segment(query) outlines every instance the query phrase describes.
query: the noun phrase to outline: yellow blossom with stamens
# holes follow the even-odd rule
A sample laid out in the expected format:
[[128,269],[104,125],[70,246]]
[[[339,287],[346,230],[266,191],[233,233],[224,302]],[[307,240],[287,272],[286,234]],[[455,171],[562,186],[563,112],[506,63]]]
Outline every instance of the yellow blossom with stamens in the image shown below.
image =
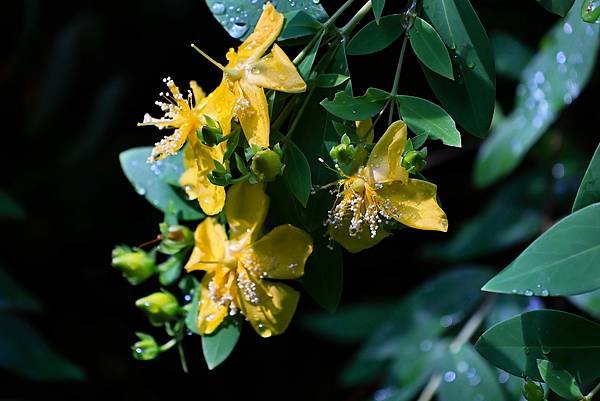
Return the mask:
[[196,130],[206,124],[205,114],[209,116],[214,120],[218,121],[223,131],[224,135],[228,134],[231,128],[232,110],[226,106],[234,101],[233,94],[219,87],[207,97],[195,81],[190,81],[190,89],[185,97],[171,78],[167,77],[162,81],[166,83],[170,93],[163,93],[159,94],[167,101],[156,101],[155,104],[159,106],[164,113],[163,118],[155,118],[146,113],[142,123],[138,123],[138,126],[155,126],[161,129],[170,128],[175,129],[173,133],[164,137],[160,142],[156,143],[148,160],[151,163],[177,153],[191,136],[195,136]]
[[303,275],[306,261],[313,249],[312,239],[306,232],[290,225],[281,225],[259,238],[267,212],[269,201],[262,184],[251,184],[244,182],[230,187],[224,211],[229,225],[229,237],[220,223],[209,217],[199,224],[195,232],[195,246],[186,267],[187,271],[199,270],[206,271],[201,283],[200,309],[197,322],[199,331],[203,334],[209,334],[215,331],[227,315],[243,314],[260,336],[268,337],[282,333],[288,326],[295,311],[299,298],[299,293],[288,285],[272,280],[287,279],[297,279]]
[[385,220],[395,220],[406,226],[423,230],[447,231],[448,225],[447,217],[438,204],[436,198],[437,185],[421,180],[409,178],[408,171],[401,166],[402,153],[407,141],[407,128],[403,121],[397,121],[390,125],[384,134],[375,145],[365,165],[357,168],[350,176],[346,176],[337,183],[337,197],[333,208],[330,213],[326,222],[330,236],[350,252],[357,252],[375,245],[389,234],[380,227]]
[[[264,89],[270,89],[291,93],[298,93],[306,91],[306,84],[289,58],[277,44],[273,44],[283,28],[284,18],[271,3],[267,3],[252,34],[239,46],[237,52],[231,48],[226,55],[228,63],[225,67],[215,61],[198,48],[193,46],[198,51],[223,71],[223,79],[219,87],[232,93],[234,99],[228,106],[237,117],[249,143],[263,147],[269,147],[270,124],[268,106]],[[272,48],[270,54],[264,54],[272,44]]]

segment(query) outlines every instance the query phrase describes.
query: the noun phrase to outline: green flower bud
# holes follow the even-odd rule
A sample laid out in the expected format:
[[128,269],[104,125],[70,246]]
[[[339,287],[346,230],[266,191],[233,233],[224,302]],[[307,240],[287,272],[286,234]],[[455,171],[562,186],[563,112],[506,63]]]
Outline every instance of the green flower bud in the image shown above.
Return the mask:
[[206,123],[202,128],[197,130],[196,133],[197,137],[201,140],[201,142],[208,146],[214,146],[225,140],[222,130],[219,123],[207,115],[204,115]]
[[191,230],[184,226],[180,225],[169,225],[161,222],[160,227],[161,234],[163,238],[160,245],[160,251],[165,254],[172,255],[177,253],[184,249],[194,245],[194,236]]
[[132,250],[131,248],[124,246],[116,246],[112,253],[112,266],[120,270],[125,278],[133,285],[141,283],[153,275],[156,271],[156,266],[153,257],[141,249]]
[[346,165],[352,162],[353,158],[355,154],[355,149],[353,145],[344,143],[340,143],[342,144],[337,145],[330,150],[330,155],[335,162],[341,165]]
[[156,358],[160,353],[160,347],[152,336],[144,333],[138,332],[136,334],[140,340],[133,344],[131,348],[133,353],[133,357],[139,360],[151,360]]
[[532,381],[526,379],[523,383],[522,391],[524,398],[528,401],[541,401],[545,400],[545,395],[544,390],[542,386]]
[[273,181],[281,172],[282,168],[282,164],[280,156],[277,152],[269,149],[265,149],[258,152],[253,156],[250,168],[253,173],[257,176],[260,181]]
[[402,166],[406,169],[411,172],[419,172],[425,167],[426,163],[425,159],[426,155],[426,150],[411,150],[403,157],[402,162]]
[[181,309],[176,298],[171,294],[167,292],[156,292],[145,297],[138,299],[134,304],[145,313],[153,325],[159,326],[168,321],[175,319],[181,311]]

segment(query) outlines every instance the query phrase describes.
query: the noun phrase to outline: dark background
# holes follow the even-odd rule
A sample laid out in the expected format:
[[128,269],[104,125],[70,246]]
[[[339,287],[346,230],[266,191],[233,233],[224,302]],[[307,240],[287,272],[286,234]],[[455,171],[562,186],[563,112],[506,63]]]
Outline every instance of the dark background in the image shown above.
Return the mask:
[[[374,389],[342,390],[336,383],[339,369],[354,351],[319,339],[301,328],[302,316],[319,309],[309,297],[303,296],[297,315],[286,335],[264,340],[244,326],[242,338],[231,358],[211,373],[205,368],[198,337],[186,343],[190,371],[187,375],[181,371],[176,351],[164,355],[156,362],[138,362],[129,353],[135,330],[151,330],[132,302],[154,288],[150,285],[131,287],[110,265],[110,251],[115,244],[137,245],[155,237],[162,214],[137,195],[121,171],[117,154],[130,147],[151,145],[160,138],[160,131],[135,127],[145,112],[158,113],[154,101],[164,88],[161,79],[168,75],[183,87],[192,78],[208,90],[218,83],[220,73],[188,47],[192,41],[218,59],[223,59],[226,49],[237,44],[213,19],[202,0],[47,1],[31,0],[2,2],[3,50],[0,54],[0,83],[2,90],[1,187],[22,203],[28,212],[25,220],[3,223],[1,263],[44,304],[43,314],[27,317],[59,352],[82,367],[89,378],[81,383],[32,383],[6,372],[0,372],[0,398],[43,399],[56,395],[64,399],[108,399],[156,400],[185,395],[200,399],[248,397],[265,400],[359,400]],[[443,234],[405,230],[373,249],[345,259],[345,288],[341,305],[359,300],[398,297],[447,265],[421,262],[416,254],[422,243],[447,239]],[[482,207],[492,192],[473,189],[469,176],[479,140],[465,134],[463,150],[432,150],[433,167],[427,171],[428,178],[437,184],[453,230]],[[540,8],[533,0],[495,1],[472,1],[488,32],[508,31],[533,47],[557,18]],[[583,94],[563,114],[558,124],[561,132],[572,134],[587,160],[594,150],[597,134],[589,129],[591,113],[598,112],[593,93],[598,90],[597,73]],[[369,86],[390,89],[400,42],[380,54],[349,59],[357,94]],[[399,92],[433,99],[413,54],[408,50]],[[498,78],[498,97],[505,110],[510,110],[516,83]],[[482,261],[501,267],[519,251],[515,249]],[[322,1],[330,14],[342,1]],[[529,159],[520,170],[526,170],[533,162]],[[559,207],[551,215],[567,212]]]

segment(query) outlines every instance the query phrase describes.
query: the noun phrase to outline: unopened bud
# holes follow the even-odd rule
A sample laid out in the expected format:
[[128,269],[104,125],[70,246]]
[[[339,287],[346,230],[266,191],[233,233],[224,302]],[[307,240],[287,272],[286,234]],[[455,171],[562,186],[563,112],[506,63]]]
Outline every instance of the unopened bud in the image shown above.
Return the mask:
[[193,246],[194,242],[194,236],[191,230],[184,226],[180,225],[169,225],[165,223],[161,223],[160,228],[162,239],[160,246],[160,251],[165,254],[172,255],[177,253],[186,248]]
[[156,266],[153,257],[141,249],[132,250],[131,248],[124,246],[116,246],[112,253],[112,266],[120,270],[125,278],[133,285],[136,285],[144,281],[153,275],[156,271]]
[[330,154],[331,157],[337,164],[344,165],[351,163],[355,153],[355,149],[353,145],[344,143],[335,146],[331,149]]
[[151,360],[156,358],[160,353],[160,347],[152,336],[144,333],[139,332],[135,334],[140,338],[131,348],[133,353],[134,358],[141,360]]
[[526,379],[523,384],[522,392],[524,397],[527,401],[542,401],[545,399],[545,395],[544,390],[542,386],[532,381]]
[[258,152],[253,156],[250,168],[253,173],[257,176],[260,181],[273,181],[281,172],[282,168],[282,164],[280,156],[277,152],[269,149],[265,149]]
[[410,172],[415,172],[415,173],[420,171],[425,167],[426,163],[425,159],[426,155],[426,150],[411,150],[403,157],[402,162],[402,167],[403,167]]
[[166,322],[174,319],[180,313],[181,309],[176,299],[172,294],[165,292],[156,292],[145,297],[139,299],[135,302],[136,306],[146,314],[152,324],[156,326],[159,326]]

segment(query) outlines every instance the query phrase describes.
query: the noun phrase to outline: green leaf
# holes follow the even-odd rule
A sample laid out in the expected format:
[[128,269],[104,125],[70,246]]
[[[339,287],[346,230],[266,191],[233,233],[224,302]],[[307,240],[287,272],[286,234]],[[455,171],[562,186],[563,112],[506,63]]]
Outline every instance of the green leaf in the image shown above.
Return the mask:
[[10,276],[4,269],[0,267],[0,311],[6,310],[39,311],[41,307],[37,299]]
[[466,343],[456,352],[447,352],[440,364],[440,371],[442,375],[442,381],[438,393],[438,397],[439,401],[488,400],[500,401],[506,400],[504,394],[496,373],[479,354],[477,354],[470,343]]
[[182,290],[187,296],[191,296],[191,300],[185,307],[187,313],[185,321],[187,329],[196,334],[200,335],[197,323],[199,311],[201,292],[200,284],[192,275],[187,275],[181,280],[179,285]]
[[285,14],[285,24],[278,38],[279,41],[298,38],[307,36],[311,36],[317,33],[322,26],[322,24],[311,15],[302,10],[297,10]]
[[409,31],[409,37],[412,48],[420,61],[431,70],[449,79],[454,80],[452,63],[447,49],[439,35],[431,25],[421,18],[416,17],[412,26]]
[[306,55],[302,60],[298,66],[298,70],[300,74],[304,80],[308,80],[310,77],[314,62],[321,43],[323,36],[324,38],[325,31],[322,31],[319,35],[316,41],[312,46]]
[[151,171],[164,182],[175,187],[180,187],[179,180],[184,171],[183,156],[183,150],[177,153],[177,154],[155,162],[149,165]]
[[337,343],[353,344],[365,339],[372,333],[374,329],[384,323],[397,304],[390,302],[374,302],[372,301],[341,307],[333,314],[329,313],[321,313],[309,315],[303,319],[303,327],[321,337]]
[[315,245],[313,253],[308,260],[304,275],[302,279],[302,283],[307,292],[317,303],[330,312],[335,312],[341,298],[343,283],[343,262],[341,250],[337,244],[330,250],[328,246],[329,242],[326,238],[320,241],[315,241]]
[[502,187],[492,195],[481,211],[458,228],[453,237],[443,243],[426,246],[421,252],[424,258],[431,259],[441,259],[451,262],[458,262],[472,260],[478,257],[503,250],[534,238],[541,233],[545,218],[539,206],[550,188],[544,174],[533,174],[519,177]]
[[600,202],[600,143],[595,152],[582,180],[573,205],[572,211],[574,212],[587,206],[594,203]]
[[569,300],[573,303],[579,308],[592,316],[597,319],[600,319],[600,290],[596,290],[591,292],[569,297]]
[[379,24],[382,14],[383,10],[385,6],[386,0],[373,0],[371,1],[372,5],[372,8],[375,20],[377,24]]
[[329,74],[322,74],[317,77],[315,83],[317,87],[322,88],[331,88],[336,87],[349,80],[349,76],[338,74],[327,73]]
[[409,96],[398,96],[397,100],[401,116],[410,129],[417,135],[427,135],[429,138],[438,139],[448,146],[461,147],[461,139],[460,134],[456,127],[455,123],[449,115],[439,106],[425,99]]
[[391,95],[387,92],[376,88],[368,88],[363,96],[353,97],[345,91],[337,92],[333,100],[324,99],[320,104],[330,113],[337,117],[351,121],[356,121],[365,120],[380,112]]
[[19,220],[25,218],[26,214],[24,207],[4,191],[0,189],[0,219],[4,219]]
[[181,274],[188,252],[183,251],[176,254],[170,257],[164,262],[158,265],[159,277],[159,282],[164,286],[168,286],[172,284],[178,280]]
[[[246,38],[253,30],[262,12],[263,7],[267,0],[252,1],[246,0],[206,0],[206,4],[216,20],[221,24],[231,37],[242,40]],[[319,21],[323,21],[327,18],[327,14],[319,2],[316,3],[312,0],[294,0],[293,2],[287,1],[283,1],[273,2],[273,4],[280,13],[288,13],[302,10],[312,17]]]
[[80,368],[65,359],[51,348],[31,325],[17,317],[7,313],[0,312],[0,356],[0,368],[6,369],[30,380],[43,381],[70,380],[84,380],[85,374]]
[[480,137],[485,137],[488,133],[494,111],[495,97],[495,77],[493,53],[487,35],[476,14],[468,0],[423,0],[423,9],[428,19],[439,34],[446,45],[457,56],[454,72],[455,82],[423,68],[427,80],[432,89],[444,107],[456,121],[470,133]]
[[348,55],[365,55],[374,53],[383,50],[389,46],[399,38],[404,30],[402,23],[402,15],[398,14],[382,16],[379,22],[371,21],[355,34],[348,44],[346,50]]
[[205,360],[209,369],[212,370],[226,360],[233,350],[239,339],[241,330],[241,326],[238,319],[226,318],[214,333],[202,336],[202,348]]
[[534,51],[518,39],[510,34],[502,32],[491,34],[490,40],[494,51],[496,72],[498,74],[514,80],[519,80],[523,71],[534,55]]
[[284,147],[285,165],[283,176],[287,185],[292,193],[304,207],[306,207],[312,187],[310,167],[306,158],[303,153],[293,142],[289,141]]
[[429,280],[400,301],[383,324],[375,329],[373,333],[342,373],[342,380],[347,384],[358,384],[370,379],[386,366],[386,362],[396,357],[403,348],[429,349],[439,336],[462,320],[466,313],[477,304],[482,294],[476,288],[493,274],[489,269],[479,266],[471,266],[453,269]]
[[600,257],[600,203],[591,205],[572,214],[561,220],[545,232],[526,249],[506,268],[489,281],[483,288],[484,291],[507,293],[517,293],[526,295],[555,296],[574,295],[598,289],[600,288],[600,276],[596,265]]
[[517,91],[516,106],[503,122],[498,125],[480,149],[477,158],[474,173],[475,183],[481,187],[487,186],[513,171],[529,150],[558,117],[563,108],[576,99],[587,83],[595,64],[598,45],[598,26],[587,24],[580,20],[579,12],[574,8],[565,20],[560,20],[542,40],[542,47],[523,72]]
[[[144,196],[150,203],[158,209],[164,212],[174,211],[180,214],[182,220],[197,220],[202,218],[203,214],[191,206],[190,203],[184,200],[175,192],[174,188],[161,180],[159,173],[155,173],[152,168],[146,161],[151,151],[151,147],[141,147],[127,150],[120,154],[120,158],[121,166],[125,174],[134,187],[137,193]],[[172,208],[168,207],[171,202]]]
[[582,5],[581,10],[581,17],[585,22],[592,23],[597,23],[600,19],[600,5],[597,1],[593,0],[585,0]]
[[573,5],[574,0],[536,0],[539,4],[547,10],[551,12],[559,15],[563,17],[567,14]]
[[561,366],[585,383],[600,376],[600,366],[597,362],[600,358],[600,325],[576,315],[556,310],[540,310],[525,313],[498,324],[488,330],[480,337],[475,346],[476,350],[490,362],[496,366],[514,375],[541,380],[537,365],[537,359],[546,359]]
[[558,368],[550,361],[538,358],[537,363],[540,374],[545,382],[553,392],[566,399],[572,401],[578,401],[583,399],[584,397],[574,377],[566,370]]

